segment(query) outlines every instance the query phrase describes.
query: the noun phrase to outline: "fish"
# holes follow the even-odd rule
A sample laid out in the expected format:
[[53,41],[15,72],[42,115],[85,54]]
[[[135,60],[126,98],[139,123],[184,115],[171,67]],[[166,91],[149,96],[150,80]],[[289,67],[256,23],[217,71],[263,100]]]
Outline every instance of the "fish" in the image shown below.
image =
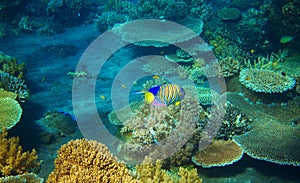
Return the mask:
[[294,38],[294,37],[287,35],[285,35],[281,37],[280,42],[281,44],[285,44],[291,42]]
[[75,122],[77,122],[76,117],[73,115],[65,111],[61,110],[57,110],[56,112],[62,114],[71,118],[73,118],[71,119]]
[[161,78],[157,75],[153,75],[152,78],[154,79],[158,79]]
[[179,105],[181,100],[183,99],[185,95],[185,91],[183,88],[176,84],[161,84],[163,85],[154,86],[149,89],[146,91],[136,92],[135,94],[143,93],[145,101],[155,107],[167,106],[171,104],[175,104],[177,106]]

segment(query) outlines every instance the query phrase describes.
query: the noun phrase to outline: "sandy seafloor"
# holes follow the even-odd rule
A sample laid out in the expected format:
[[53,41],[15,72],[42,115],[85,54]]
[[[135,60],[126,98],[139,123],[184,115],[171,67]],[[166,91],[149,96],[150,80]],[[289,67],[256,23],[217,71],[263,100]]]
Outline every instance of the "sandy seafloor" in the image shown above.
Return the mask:
[[[22,104],[23,110],[23,115],[20,123],[9,131],[9,135],[20,136],[22,146],[26,149],[36,148],[39,156],[39,159],[43,161],[40,172],[37,174],[46,179],[49,173],[53,170],[54,166],[53,162],[57,151],[61,145],[74,138],[83,138],[78,128],[73,135],[66,137],[61,137],[52,144],[46,145],[39,143],[39,138],[38,134],[40,130],[35,124],[36,121],[44,117],[47,111],[63,110],[72,114],[72,79],[66,74],[71,71],[75,71],[77,63],[84,51],[95,38],[100,35],[97,31],[95,25],[83,25],[83,26],[71,28],[62,34],[49,37],[36,36],[32,35],[19,35],[12,38],[5,38],[0,41],[0,50],[6,54],[16,58],[20,62],[25,62],[27,70],[26,77],[31,94],[30,100]],[[258,182],[273,183],[291,183],[300,182],[300,168],[291,166],[283,166],[253,159],[245,155],[240,161],[232,165],[219,168],[212,168],[208,169],[198,168],[198,172],[205,182],[237,182],[254,183]],[[120,62],[126,63],[129,60],[138,55],[137,48],[121,49],[111,60],[103,74],[104,85],[98,86],[96,96],[100,95],[109,96],[111,86],[110,85],[111,80],[115,71],[119,70]],[[110,111],[110,101],[108,96],[104,100],[99,97],[95,97],[99,110],[104,116]]]

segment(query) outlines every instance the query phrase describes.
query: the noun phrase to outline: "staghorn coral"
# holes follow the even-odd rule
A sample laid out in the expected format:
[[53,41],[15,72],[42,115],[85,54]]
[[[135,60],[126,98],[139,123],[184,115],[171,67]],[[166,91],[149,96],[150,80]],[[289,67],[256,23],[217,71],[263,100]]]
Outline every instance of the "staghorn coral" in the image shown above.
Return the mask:
[[2,88],[6,90],[7,91],[13,92],[17,94],[17,97],[19,101],[23,102],[27,99],[29,98],[29,91],[26,84],[25,85],[25,80],[21,79],[18,79],[18,78],[0,70],[0,88]]
[[239,80],[243,85],[252,90],[256,92],[273,93],[281,93],[288,90],[293,88],[295,85],[295,80],[292,78],[270,70],[256,69],[243,69],[240,73]]
[[197,171],[196,169],[189,169],[181,167],[179,167],[179,169],[177,173],[173,172],[169,172],[163,169],[162,168],[162,162],[158,159],[154,164],[151,159],[152,158],[146,157],[144,161],[139,165],[136,165],[137,176],[140,181],[141,179],[141,182],[150,183],[201,183],[202,179],[198,176]]
[[17,137],[12,137],[8,139],[7,137],[8,133],[4,127],[1,134],[0,135],[0,168],[1,176],[5,176],[22,174],[27,173],[39,167],[40,163],[36,161],[38,157],[36,151],[33,149],[30,153],[29,151],[25,152],[24,153],[22,148],[19,144],[19,138]]
[[192,158],[192,160],[196,165],[204,167],[204,168],[217,167],[228,165],[233,163],[237,161],[242,158],[243,152],[242,148],[238,145],[235,141],[231,140],[226,141],[222,140],[214,140],[206,149],[198,151]]
[[43,183],[44,181],[44,179],[39,177],[35,174],[31,173],[26,173],[24,174],[12,176],[8,176],[0,178],[0,182],[3,183]]
[[18,78],[19,79],[24,79],[25,65],[24,63],[20,64],[17,63],[17,59],[13,57],[3,54],[5,53],[0,52],[0,71],[2,71],[14,76]]
[[219,61],[220,66],[222,70],[224,77],[230,77],[236,74],[240,71],[241,67],[239,61],[233,58],[234,57],[226,56],[228,57],[221,58]]
[[221,139],[225,140],[232,139],[233,136],[238,135],[244,134],[246,132],[250,131],[252,127],[251,124],[252,120],[251,120],[241,111],[238,108],[228,101],[225,104],[225,114],[223,118],[223,122],[216,136],[216,139]]
[[106,146],[96,141],[83,139],[79,139],[77,140],[72,140],[66,144],[62,146],[58,152],[58,156],[55,161],[55,167],[54,171],[50,174],[46,182],[48,183],[61,182],[71,182],[69,183],[78,182],[93,182],[112,183],[116,183],[120,182],[125,183],[137,183],[138,181],[133,179],[133,177],[129,174],[125,164],[118,162],[112,154],[111,154]]
[[17,101],[11,98],[0,98],[0,126],[1,130],[3,128],[9,129],[13,127],[19,122],[23,111],[21,107]]

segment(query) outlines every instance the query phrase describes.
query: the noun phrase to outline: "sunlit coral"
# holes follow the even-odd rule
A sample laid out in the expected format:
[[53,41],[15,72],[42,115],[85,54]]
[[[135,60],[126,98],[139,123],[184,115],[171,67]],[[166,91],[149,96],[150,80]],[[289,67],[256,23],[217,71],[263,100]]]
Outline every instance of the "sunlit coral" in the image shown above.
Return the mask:
[[20,138],[16,137],[7,138],[8,133],[5,129],[1,129],[4,131],[0,134],[0,167],[1,175],[4,176],[22,174],[27,173],[39,167],[40,163],[36,161],[38,157],[36,151],[33,149],[30,153],[29,151],[25,152],[24,153],[22,148],[19,144],[19,139]]
[[54,171],[50,174],[47,180],[48,183],[61,182],[89,182],[93,179],[95,182],[110,183],[116,183],[120,182],[129,183],[139,182],[133,179],[133,177],[129,174],[125,164],[117,162],[106,146],[96,141],[89,140],[83,139],[73,140],[62,146],[58,152],[58,156],[55,161],[55,167]]

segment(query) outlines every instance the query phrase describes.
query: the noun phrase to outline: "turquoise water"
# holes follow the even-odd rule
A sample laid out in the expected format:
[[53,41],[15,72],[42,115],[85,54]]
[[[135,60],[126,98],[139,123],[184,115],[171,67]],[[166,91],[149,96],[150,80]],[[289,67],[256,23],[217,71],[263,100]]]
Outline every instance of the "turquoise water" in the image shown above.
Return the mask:
[[[176,139],[185,139],[183,143],[166,157],[162,155],[165,170],[175,169],[180,166],[196,168],[199,176],[206,182],[299,182],[300,133],[299,82],[300,67],[299,32],[299,20],[300,4],[297,0],[277,1],[195,1],[181,0],[177,2],[169,1],[113,1],[104,2],[96,1],[60,1],[56,0],[44,1],[29,0],[20,2],[0,1],[0,32],[1,36],[0,51],[17,59],[18,64],[25,63],[24,79],[31,96],[25,100],[16,99],[23,110],[21,120],[8,131],[9,137],[18,136],[24,150],[36,149],[39,159],[43,162],[38,170],[32,170],[45,180],[54,168],[54,160],[61,145],[78,138],[96,139],[109,147],[111,152],[131,168],[129,160],[140,162],[137,157],[133,160],[116,147],[114,137],[121,139],[123,144],[150,145],[154,148],[166,147],[169,141],[164,141],[184,123],[181,114],[194,115],[195,119],[189,122],[193,129],[187,133],[183,130]],[[243,156],[228,164],[205,168],[205,162],[194,162],[205,136],[201,132],[208,132],[211,140],[235,141],[243,151]],[[144,102],[144,95],[135,95],[136,91],[148,92],[149,87],[160,85],[165,83],[178,84],[184,88],[187,94],[180,104],[170,104],[161,109]],[[198,102],[197,114],[193,113],[193,108],[183,108],[193,102],[190,96]],[[259,70],[258,74],[242,76],[242,69]],[[123,108],[134,102],[140,102],[140,107],[131,107],[129,111],[122,112]],[[116,113],[118,120],[110,118],[112,111]],[[163,118],[154,122],[158,115],[167,113]],[[6,72],[4,64],[0,63],[0,71]],[[4,80],[0,80],[0,87],[9,90],[4,85]],[[102,135],[103,129],[111,135]],[[219,117],[214,119],[214,111]],[[230,148],[223,148],[224,152]],[[191,91],[188,86],[194,87]]]

